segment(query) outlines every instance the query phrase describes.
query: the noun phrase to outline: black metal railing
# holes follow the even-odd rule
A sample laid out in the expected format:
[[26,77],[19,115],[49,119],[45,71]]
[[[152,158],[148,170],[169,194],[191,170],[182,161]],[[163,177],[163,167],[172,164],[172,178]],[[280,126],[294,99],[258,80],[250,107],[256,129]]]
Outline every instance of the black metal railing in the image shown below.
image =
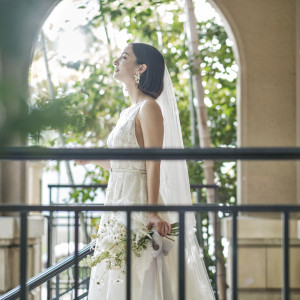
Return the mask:
[[[293,160],[300,159],[300,148],[263,148],[219,149],[199,149],[195,148],[191,149],[58,149],[36,148],[20,147],[22,148],[5,148],[0,150],[0,159],[17,160],[43,160],[47,159],[62,160],[71,160],[75,159],[88,160],[102,159],[125,160],[164,159],[171,160],[182,159],[201,160],[205,159],[214,160],[224,160],[229,161],[241,159],[246,160]],[[300,212],[300,205],[257,205],[247,206],[243,205],[237,206],[201,205],[195,206],[118,206],[118,211],[123,211],[127,213],[127,253],[130,253],[130,242],[131,213],[137,211],[173,211],[179,214],[180,227],[179,234],[179,249],[178,253],[179,265],[178,292],[180,300],[185,299],[184,264],[184,231],[185,213],[195,211],[232,213],[232,299],[236,300],[238,296],[237,291],[237,267],[238,263],[237,258],[238,247],[237,238],[237,213],[242,212],[274,212],[281,213],[283,221],[282,237],[283,265],[283,276],[282,299],[288,300],[290,295],[289,282],[289,221],[290,213]],[[78,250],[79,232],[78,214],[83,211],[111,211],[115,210],[115,206],[99,206],[95,205],[85,206],[41,206],[11,205],[0,205],[0,212],[19,212],[21,219],[21,233],[20,286],[17,294],[23,300],[27,300],[27,285],[26,281],[27,259],[27,221],[28,213],[32,211],[46,211],[50,212],[59,211],[73,211],[75,220],[75,252],[74,257],[75,275],[74,298],[77,299],[81,298],[78,294],[78,270],[79,254]],[[127,300],[130,300],[131,290],[130,255],[127,260],[127,271],[126,294]]]
[[[55,215],[51,212],[46,214],[47,222],[47,268],[56,263],[57,259],[54,249],[57,244],[53,240],[53,236],[59,236],[59,230],[65,228],[67,232],[67,236],[65,237],[64,242],[67,243],[67,256],[71,255],[70,247],[74,241],[70,233],[75,224],[70,212],[65,215]],[[65,270],[65,274],[62,274],[63,280],[58,274],[54,280],[47,280],[47,299],[57,299],[72,290],[74,285],[74,282],[71,268]],[[64,189],[90,189],[95,190],[99,189],[103,190],[107,188],[107,184],[48,184],[49,194],[49,205],[67,204],[70,205],[74,204],[75,200],[68,197],[61,200],[61,196],[53,197],[53,189],[59,190]],[[80,225],[85,233],[85,244],[88,244],[89,236],[92,232],[92,226],[87,224],[91,224],[91,219],[96,216],[85,213],[86,214],[81,214]],[[81,281],[81,288],[88,289],[89,282],[86,280]],[[53,290],[55,293],[56,297],[53,297]],[[86,274],[86,279],[89,277]]]
[[[40,286],[44,283],[53,278],[62,272],[73,266],[74,266],[74,259],[75,255],[73,254],[66,258],[62,261],[48,268],[42,272],[28,280],[26,283],[27,292],[31,291]],[[21,286],[19,286],[6,293],[6,294],[1,296],[0,300],[10,300],[19,298],[21,294]],[[78,259],[80,260],[84,258],[88,255],[94,253],[91,249],[90,244],[83,249],[78,252]]]
[[173,149],[147,148],[115,149],[93,148],[78,149],[66,148],[54,148],[32,147],[0,147],[0,160],[87,160],[145,160],[147,159],[158,160],[162,159],[167,160],[218,160],[225,161],[248,160],[300,160],[300,147],[284,147],[262,148],[255,147],[249,148],[199,148]]
[[[191,206],[118,206],[118,211],[123,211],[127,213],[127,250],[130,254],[130,243],[131,213],[138,211],[170,211],[179,213],[179,249],[178,253],[179,265],[178,291],[180,300],[185,299],[184,261],[184,239],[185,234],[184,230],[185,216],[186,212],[216,212],[230,213],[232,216],[232,300],[237,299],[237,282],[238,284],[237,269],[238,264],[237,257],[238,248],[237,239],[237,232],[238,228],[237,219],[238,212],[254,212],[258,213],[267,212],[276,212],[282,214],[283,223],[282,232],[283,272],[282,276],[283,280],[282,299],[289,300],[289,217],[290,213],[300,212],[300,205],[243,205],[235,206],[203,205],[203,204]],[[84,206],[80,205],[72,206],[37,206],[15,205],[1,205],[0,207],[2,212],[20,212],[22,225],[21,230],[21,267],[20,274],[21,282],[20,286],[1,297],[2,300],[15,299],[19,297],[23,300],[27,299],[28,289],[33,289],[54,276],[66,268],[73,264],[75,269],[74,299],[79,299],[78,290],[79,281],[78,272],[78,261],[88,253],[88,249],[85,249],[80,252],[75,248],[75,254],[68,258],[68,266],[65,261],[60,265],[47,270],[43,273],[26,282],[27,248],[26,250],[27,230],[27,225],[26,220],[29,212],[39,212],[46,211],[50,212],[61,211],[68,211],[74,213],[75,223],[75,241],[78,241],[78,228],[79,212],[86,211],[113,211],[117,208],[114,206],[106,206],[92,205]],[[126,287],[127,299],[131,299],[131,287],[130,258],[127,261],[127,282]]]
[[[70,211],[67,215],[58,216],[51,213],[44,215],[47,219],[47,245],[45,245],[47,249],[47,268],[56,263],[56,256],[53,257],[54,249],[57,244],[55,244],[52,238],[59,229],[66,228],[67,230],[67,235],[64,240],[67,244],[67,257],[71,254],[70,250],[71,238],[70,231],[74,224],[73,219],[70,215]],[[65,272],[63,281],[58,274],[53,281],[50,278],[47,282],[47,299],[57,299],[73,289],[74,281],[70,274],[72,270],[69,269]],[[57,190],[64,189],[90,189],[94,190],[99,189],[103,190],[107,188],[107,184],[48,184],[49,194],[49,205],[64,204],[75,204],[74,199],[65,198],[61,199],[60,193],[57,193],[57,197],[53,200],[53,189]],[[206,199],[204,199],[203,195],[200,191],[204,189],[212,189],[214,193],[214,203],[218,204],[218,190],[219,186],[214,184],[190,184],[191,191],[195,192],[196,196],[194,200],[196,204],[205,203]],[[203,249],[205,248],[202,229],[202,213],[196,213],[196,236],[200,245]],[[93,229],[90,222],[94,215],[91,215],[87,213],[81,215],[80,223],[80,227],[84,227],[83,231],[91,233]],[[217,262],[215,258],[211,264],[204,255],[204,260],[206,267],[213,266],[214,270],[212,279],[213,289],[217,292]],[[82,289],[85,284],[85,289],[88,289],[88,275],[82,282],[81,287]],[[217,241],[217,232],[215,228],[214,233],[214,241]],[[53,297],[53,292],[59,296]],[[96,203],[100,205],[104,203]],[[207,240],[210,238],[207,235]]]

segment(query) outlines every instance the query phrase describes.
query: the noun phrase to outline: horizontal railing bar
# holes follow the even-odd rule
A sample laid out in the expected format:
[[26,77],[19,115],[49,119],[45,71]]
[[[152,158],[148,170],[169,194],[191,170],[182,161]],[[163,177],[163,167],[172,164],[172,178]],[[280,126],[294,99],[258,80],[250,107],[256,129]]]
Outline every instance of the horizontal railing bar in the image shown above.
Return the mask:
[[107,186],[107,184],[50,184],[49,183],[48,188],[103,188],[101,187],[106,188]]
[[190,184],[190,188],[194,189],[197,188],[203,188],[218,189],[219,187],[219,186],[214,184]]
[[[48,184],[48,188],[95,188],[102,187],[106,188],[107,186],[107,184]],[[193,188],[219,188],[219,186],[214,184],[190,184],[190,187]]]
[[[71,267],[74,265],[74,260],[75,254],[73,254],[68,257],[62,261],[50,267],[49,268],[28,280],[26,285],[28,289],[28,291],[30,291],[44,283],[58,274]],[[7,293],[1,296],[0,297],[1,300],[9,300],[16,299],[20,297],[21,288],[20,285],[18,286]],[[93,252],[94,251],[90,249],[90,245],[89,245],[84,248],[78,252],[78,260],[80,260],[87,256],[89,254]]]
[[289,160],[300,159],[300,147],[273,147],[233,148],[196,148],[174,149],[148,148],[141,149],[137,148],[127,149],[81,148],[54,148],[32,147],[5,147],[0,149],[0,160],[7,160],[88,160],[111,160],[135,160],[154,159],[175,160],[179,159],[198,160],[219,160],[234,161],[238,159],[247,160]]
[[228,206],[213,204],[205,204],[183,205],[168,206],[160,205],[133,205],[127,206],[105,205],[89,205],[85,204],[71,205],[46,205],[44,206],[16,204],[0,204],[0,212],[9,211],[15,212],[18,211],[48,211],[52,212],[57,211],[71,211],[75,212],[86,211],[132,211],[130,212],[137,211],[174,211],[178,212],[183,211],[191,212],[195,211],[210,212],[218,212],[216,211],[225,212],[300,212],[300,205],[236,205]]

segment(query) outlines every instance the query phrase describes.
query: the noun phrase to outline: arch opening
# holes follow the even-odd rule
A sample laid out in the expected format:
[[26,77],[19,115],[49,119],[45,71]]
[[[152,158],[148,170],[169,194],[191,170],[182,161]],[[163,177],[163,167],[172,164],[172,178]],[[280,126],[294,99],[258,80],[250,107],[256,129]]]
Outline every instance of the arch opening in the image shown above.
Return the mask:
[[[110,130],[115,123],[121,110],[129,105],[129,99],[124,97],[122,88],[112,80],[113,69],[112,59],[117,56],[128,41],[133,41],[134,35],[138,41],[147,42],[153,42],[164,54],[169,69],[177,92],[178,102],[185,143],[189,147],[193,145],[191,140],[189,127],[191,127],[189,101],[189,71],[188,60],[185,54],[186,49],[183,25],[184,16],[176,13],[183,6],[175,5],[149,11],[141,7],[134,8],[136,16],[130,15],[130,7],[122,8],[129,13],[122,19],[122,14],[111,11],[106,7],[101,7],[106,13],[100,16],[89,14],[90,7],[81,5],[84,2],[64,0],[59,4],[63,7],[61,12],[53,11],[53,21],[46,21],[44,30],[47,59],[43,55],[43,48],[41,39],[33,60],[40,60],[40,65],[32,65],[31,70],[31,101],[35,103],[40,101],[41,105],[49,100],[49,89],[53,85],[53,98],[62,99],[69,105],[72,113],[90,117],[82,123],[77,124],[70,136],[64,132],[66,143],[73,146],[103,146]],[[206,101],[211,118],[210,123],[213,133],[214,146],[236,147],[236,128],[239,124],[236,120],[236,105],[237,101],[236,82],[239,71],[235,64],[237,60],[232,48],[236,43],[231,41],[224,26],[224,20],[201,19],[200,12],[197,16],[199,28],[204,30],[200,33],[203,40],[202,48],[203,52],[203,72],[206,95]],[[221,164],[217,166],[222,175],[217,178],[217,182],[222,184],[228,179],[228,188],[221,197],[226,198],[231,204],[236,202],[235,182],[236,178],[235,164]],[[66,29],[59,29],[58,15],[71,11],[67,6],[69,2],[78,4],[76,9],[81,6],[79,10],[83,16],[78,15],[73,19],[82,20],[82,24],[72,25],[73,20],[71,15],[67,20],[63,18],[60,25]],[[195,163],[189,165],[191,180],[198,182],[202,175],[197,171],[199,164]],[[56,146],[60,146],[58,133],[45,133],[45,143],[50,142]],[[108,176],[97,168],[88,168],[89,174],[86,178],[91,181],[93,176],[103,178]],[[52,173],[52,177],[44,178],[45,183],[49,180],[58,181],[58,173]],[[229,127],[224,140],[219,128],[224,127]],[[117,25],[118,30],[121,34],[117,35],[114,26],[110,23],[112,18]],[[57,33],[51,37],[51,31],[57,26]],[[219,58],[216,54],[221,49],[225,51]],[[150,14],[152,20],[149,26],[146,21]],[[75,173],[77,166],[71,166],[71,170]],[[66,176],[66,169],[62,167],[61,172]],[[45,63],[45,59],[49,67],[48,75]],[[227,113],[225,107],[229,102],[229,108]],[[92,21],[94,28],[88,26]],[[91,1],[91,8],[96,2]],[[44,200],[49,195],[45,192]],[[216,14],[212,13],[212,17],[216,18]],[[83,39],[87,43],[84,48]],[[80,175],[80,180],[86,175]],[[96,12],[101,11],[98,6]],[[205,234],[208,239],[210,234]]]

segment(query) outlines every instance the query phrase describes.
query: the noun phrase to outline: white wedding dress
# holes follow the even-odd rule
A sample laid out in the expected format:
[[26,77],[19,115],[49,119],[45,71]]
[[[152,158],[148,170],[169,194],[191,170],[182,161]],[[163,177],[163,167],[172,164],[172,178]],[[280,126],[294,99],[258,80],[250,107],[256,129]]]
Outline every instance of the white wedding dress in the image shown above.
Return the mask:
[[[176,241],[173,242],[159,236],[155,237],[162,247],[158,251],[154,251],[152,247],[144,251],[143,255],[139,258],[132,254],[132,288],[131,290],[132,300],[178,300],[178,263],[177,250],[178,246]],[[107,188],[105,205],[147,205],[146,161],[134,160],[115,160],[111,162],[111,172]],[[114,270],[108,269],[105,260],[91,269],[89,295],[88,300],[126,300],[126,275],[118,271]],[[187,243],[190,249],[186,249],[186,300],[206,300],[215,299],[199,249],[199,245]],[[142,103],[138,103],[123,110],[118,121],[116,126],[110,134],[107,143],[109,148],[139,148],[135,133],[135,119]],[[124,214],[112,212],[113,213],[104,213],[100,223],[99,230],[110,220],[113,222],[117,217],[121,222],[125,220]],[[132,225],[136,221],[146,224],[146,214],[141,212],[132,213]],[[194,232],[189,232],[190,238],[194,239],[192,243],[197,243]],[[167,214],[160,214],[166,221],[171,222]],[[162,197],[160,197],[159,204],[163,204]],[[97,253],[97,245],[94,253]],[[194,264],[197,259],[197,266]]]

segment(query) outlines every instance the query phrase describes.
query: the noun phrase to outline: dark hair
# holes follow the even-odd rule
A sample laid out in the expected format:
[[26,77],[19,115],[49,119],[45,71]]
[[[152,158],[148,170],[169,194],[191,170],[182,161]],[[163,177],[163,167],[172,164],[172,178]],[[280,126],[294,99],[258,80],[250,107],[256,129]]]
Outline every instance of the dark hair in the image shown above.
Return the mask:
[[165,67],[164,59],[161,53],[154,47],[150,45],[142,43],[130,43],[133,49],[133,51],[137,59],[136,64],[147,64],[147,69],[142,73],[140,77],[140,81],[138,87],[143,93],[150,96],[156,100],[163,91],[163,79]]

